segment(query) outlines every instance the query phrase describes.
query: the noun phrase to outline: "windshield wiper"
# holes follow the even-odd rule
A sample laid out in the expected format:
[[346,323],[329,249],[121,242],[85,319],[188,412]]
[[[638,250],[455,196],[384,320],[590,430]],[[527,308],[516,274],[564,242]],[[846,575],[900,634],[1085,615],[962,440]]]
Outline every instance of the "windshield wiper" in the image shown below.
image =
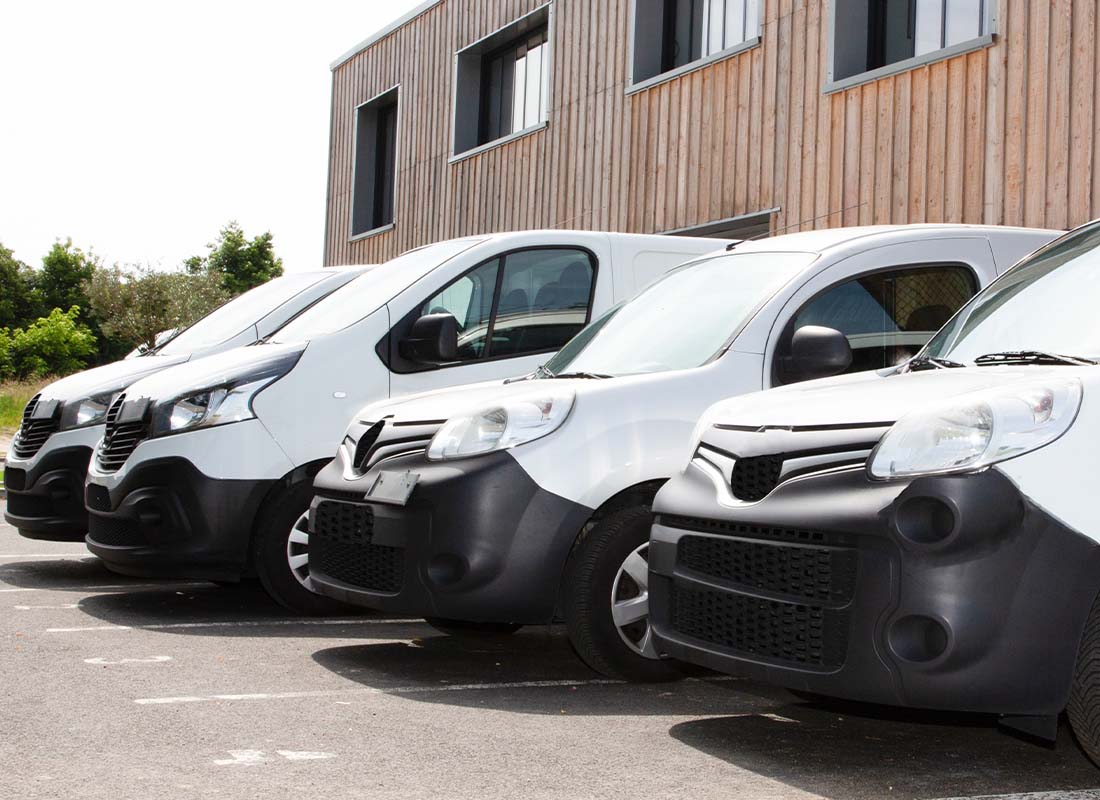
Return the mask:
[[928,356],[922,356],[909,361],[906,367],[906,372],[910,372],[931,369],[939,369],[962,368],[966,365],[948,359]]
[[555,377],[553,372],[544,365],[540,365],[531,373],[512,378],[506,379],[503,383],[508,384],[525,381],[551,378]]
[[974,361],[975,365],[980,366],[1013,365],[1071,365],[1082,366],[1094,365],[1098,363],[1091,359],[1081,357],[1064,355],[1035,350],[1022,350],[987,354],[977,357]]
[[614,377],[613,375],[579,371],[581,372],[562,373],[550,376],[559,379],[592,379],[596,380],[601,379],[608,379]]

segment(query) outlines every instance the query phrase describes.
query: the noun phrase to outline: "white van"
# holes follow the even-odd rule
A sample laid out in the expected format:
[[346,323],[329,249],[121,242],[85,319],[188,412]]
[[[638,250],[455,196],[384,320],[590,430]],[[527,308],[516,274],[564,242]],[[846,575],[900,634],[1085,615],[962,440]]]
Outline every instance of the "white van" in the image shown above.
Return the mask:
[[121,361],[77,373],[46,386],[27,405],[20,428],[13,441],[3,476],[8,497],[4,518],[25,537],[57,541],[83,541],[88,529],[84,502],[84,486],[93,446],[103,437],[105,416],[112,402],[129,384],[156,372],[178,364],[253,343],[277,330],[306,308],[363,273],[369,267],[357,266],[299,272],[273,279],[229,301],[181,332],[173,332],[164,340],[158,335],[158,345]]
[[657,494],[650,552],[650,609],[658,653],[808,693],[905,707],[996,714],[1004,725],[1054,742],[1064,708],[1078,740],[1092,761],[1100,763],[1100,512],[1095,498],[1100,467],[1100,329],[1100,221],[1070,233],[1017,267],[974,299],[908,364],[886,373],[820,381],[718,403],[701,418],[685,467]]
[[587,328],[527,380],[463,388],[368,407],[351,424],[335,462],[318,475],[310,525],[309,576],[315,589],[334,599],[398,613],[425,616],[443,630],[469,628],[471,623],[498,629],[565,619],[574,648],[592,667],[611,676],[654,680],[670,676],[670,666],[655,659],[646,616],[646,554],[650,500],[684,460],[691,431],[700,413],[718,398],[841,372],[889,367],[908,359],[979,289],[1017,260],[1056,236],[1053,231],[940,225],[823,230],[743,243],[675,270]]
[[313,477],[332,457],[350,417],[366,403],[430,389],[520,374],[533,369],[598,315],[648,281],[686,259],[727,244],[721,240],[544,230],[460,238],[417,249],[376,267],[304,313],[260,345],[173,368],[132,385],[108,411],[106,432],[93,457],[86,493],[90,550],[119,573],[232,581],[256,572],[273,597],[298,613],[331,613],[339,605],[310,592],[294,573],[305,562],[303,534],[294,528],[311,503]]

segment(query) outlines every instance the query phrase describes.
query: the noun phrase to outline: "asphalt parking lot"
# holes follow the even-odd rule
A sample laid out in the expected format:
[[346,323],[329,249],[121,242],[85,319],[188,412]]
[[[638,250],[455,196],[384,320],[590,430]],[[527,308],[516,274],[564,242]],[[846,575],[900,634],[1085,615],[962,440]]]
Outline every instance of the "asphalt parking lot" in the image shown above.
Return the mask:
[[575,660],[563,635],[555,629],[526,629],[511,637],[465,641],[442,636],[420,621],[372,616],[331,620],[289,619],[254,586],[224,589],[207,584],[154,584],[105,572],[79,545],[30,542],[0,524],[0,629],[6,644],[0,657],[3,694],[0,703],[0,796],[16,798],[258,797],[393,798],[624,798],[932,798],[1043,792],[1039,797],[1100,798],[1100,773],[1081,755],[1065,725],[1057,748],[1050,749],[1007,736],[986,718],[911,714],[879,709],[815,706],[774,688],[702,674],[679,684],[632,686],[603,681]]

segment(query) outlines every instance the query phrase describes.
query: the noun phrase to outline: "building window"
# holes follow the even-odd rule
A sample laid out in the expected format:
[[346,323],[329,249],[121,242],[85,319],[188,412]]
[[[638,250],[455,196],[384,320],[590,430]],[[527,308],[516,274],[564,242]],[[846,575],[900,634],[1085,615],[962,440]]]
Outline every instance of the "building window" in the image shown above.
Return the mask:
[[394,219],[394,204],[398,107],[398,90],[394,88],[357,108],[356,119],[354,172],[351,233],[356,236],[393,224]]
[[458,53],[456,68],[455,155],[541,125],[548,119],[550,75],[549,10],[544,7]]
[[759,37],[759,0],[637,0],[635,5],[633,81],[638,83],[734,48]]
[[836,0],[834,21],[833,81],[841,80],[866,72],[934,53],[940,50],[979,38],[988,32],[987,9],[988,0]]

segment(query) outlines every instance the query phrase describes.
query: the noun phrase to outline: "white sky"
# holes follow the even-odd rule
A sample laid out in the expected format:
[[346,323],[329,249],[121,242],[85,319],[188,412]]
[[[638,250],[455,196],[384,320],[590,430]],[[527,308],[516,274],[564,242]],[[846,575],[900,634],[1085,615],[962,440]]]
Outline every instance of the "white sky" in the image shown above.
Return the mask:
[[236,218],[250,237],[269,229],[287,270],[316,268],[322,260],[332,61],[422,0],[320,0],[292,3],[196,0],[181,4],[119,0],[39,0],[35,2],[5,2],[0,13],[0,242],[35,267],[55,239],[67,237],[111,262],[147,262],[171,269],[189,255],[203,253],[224,223]]

